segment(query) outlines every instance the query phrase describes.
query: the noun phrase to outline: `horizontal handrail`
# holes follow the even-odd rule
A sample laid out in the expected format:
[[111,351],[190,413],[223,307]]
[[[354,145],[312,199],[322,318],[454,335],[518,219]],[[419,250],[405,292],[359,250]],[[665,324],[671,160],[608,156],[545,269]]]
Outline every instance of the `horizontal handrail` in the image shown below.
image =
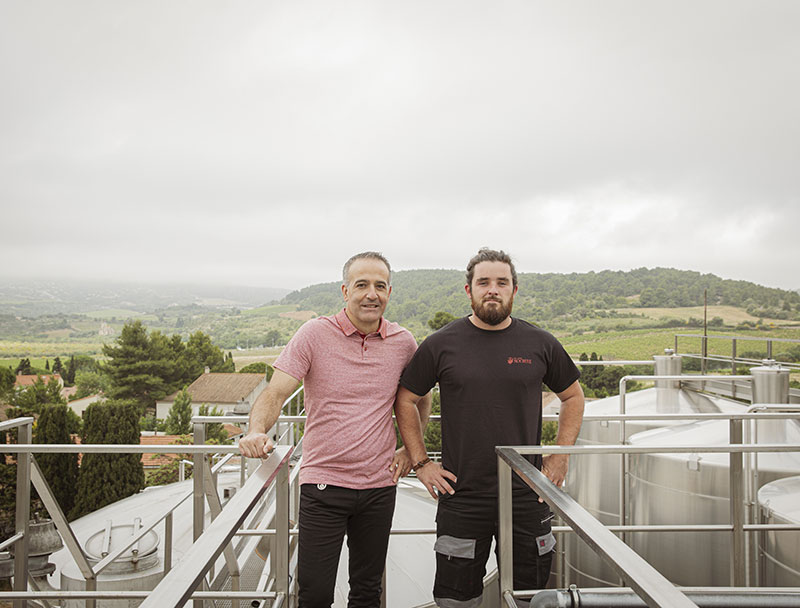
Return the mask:
[[606,445],[580,446],[560,446],[555,445],[541,446],[500,446],[496,449],[511,449],[522,455],[557,454],[644,454],[653,453],[657,454],[670,453],[721,453],[728,454],[732,453],[767,452],[800,452],[800,444],[721,444],[713,446],[657,445],[637,446],[613,444]]
[[[150,596],[151,591],[120,591],[102,590],[100,591],[30,591],[24,592],[0,591],[0,597],[9,600],[57,600],[104,599],[135,600],[144,599]],[[188,599],[226,600],[234,599],[246,600],[251,599],[275,599],[278,594],[273,591],[226,591],[196,591],[191,594]]]
[[710,335],[696,334],[680,334],[674,334],[675,337],[685,337],[711,339],[729,340],[734,339],[738,341],[751,341],[791,343],[796,343],[800,344],[800,339],[775,338],[771,337],[738,336],[723,334],[714,334]]
[[11,537],[0,543],[0,551],[4,551],[7,548],[23,538],[24,538],[24,534],[18,533]]
[[1,422],[0,423],[0,432],[9,430],[23,426],[27,424],[31,424],[35,421],[33,417],[21,417]]

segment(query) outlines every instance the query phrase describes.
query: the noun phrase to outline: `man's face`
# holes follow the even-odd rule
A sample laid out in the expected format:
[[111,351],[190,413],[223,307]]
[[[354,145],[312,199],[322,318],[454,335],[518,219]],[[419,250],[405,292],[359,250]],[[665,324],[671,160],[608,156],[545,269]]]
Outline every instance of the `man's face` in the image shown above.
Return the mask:
[[513,283],[510,266],[505,262],[488,261],[478,263],[474,268],[474,273],[471,285],[466,285],[466,290],[470,298],[473,312],[480,320],[489,325],[494,326],[498,325],[511,315],[514,296],[517,290]]
[[363,333],[370,333],[376,331],[389,299],[391,288],[389,281],[389,270],[383,262],[377,259],[363,258],[353,262],[348,270],[347,284],[342,285],[342,291],[346,305],[347,314],[352,323]]

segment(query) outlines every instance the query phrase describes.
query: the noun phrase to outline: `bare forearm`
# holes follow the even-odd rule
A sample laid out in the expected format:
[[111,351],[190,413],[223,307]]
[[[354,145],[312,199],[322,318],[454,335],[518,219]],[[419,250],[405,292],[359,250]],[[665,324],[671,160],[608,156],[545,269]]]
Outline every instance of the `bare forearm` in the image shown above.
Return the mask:
[[249,431],[255,433],[266,433],[276,422],[281,412],[284,400],[281,395],[267,389],[258,396],[250,412]]
[[432,393],[430,392],[422,397],[417,404],[417,408],[420,420],[420,425],[421,433],[424,434],[428,424],[432,406]]
[[418,407],[418,403],[425,399],[401,388],[395,403],[395,411],[399,430],[405,446],[411,460],[416,463],[424,459],[427,454],[424,443],[422,431],[424,427],[421,420],[423,413],[426,425],[430,410],[430,403],[428,402],[426,413]]
[[281,412],[284,403],[299,384],[299,381],[286,373],[276,369],[268,386],[257,398],[251,409],[249,432],[254,433],[266,433],[276,422]]
[[580,394],[572,395],[561,403],[560,407],[558,429],[556,440],[556,444],[561,445],[574,445],[578,437],[582,422],[584,410],[584,398],[582,392]]

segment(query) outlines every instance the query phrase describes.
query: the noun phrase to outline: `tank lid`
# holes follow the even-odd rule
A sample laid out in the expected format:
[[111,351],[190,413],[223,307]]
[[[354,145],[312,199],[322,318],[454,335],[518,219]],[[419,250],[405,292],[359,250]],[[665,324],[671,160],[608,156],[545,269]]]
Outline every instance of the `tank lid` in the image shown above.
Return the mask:
[[[139,531],[141,527],[139,521],[129,524],[113,525],[109,519],[105,528],[94,533],[85,543],[85,550],[88,560],[97,563],[123,545],[128,543],[131,537]],[[112,571],[121,571],[120,566],[125,570],[125,563],[134,568],[141,561],[151,556],[157,554],[159,538],[155,531],[150,530],[135,544],[122,553],[113,563],[118,565]]]

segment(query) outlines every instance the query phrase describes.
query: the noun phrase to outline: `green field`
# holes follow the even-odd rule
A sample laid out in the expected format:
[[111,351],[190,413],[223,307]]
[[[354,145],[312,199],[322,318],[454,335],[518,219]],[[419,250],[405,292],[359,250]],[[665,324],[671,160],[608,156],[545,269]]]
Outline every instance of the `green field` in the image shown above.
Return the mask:
[[156,316],[151,314],[147,314],[131,310],[123,309],[102,309],[83,313],[88,317],[99,320],[109,320],[114,319],[118,320],[139,319],[155,320]]

